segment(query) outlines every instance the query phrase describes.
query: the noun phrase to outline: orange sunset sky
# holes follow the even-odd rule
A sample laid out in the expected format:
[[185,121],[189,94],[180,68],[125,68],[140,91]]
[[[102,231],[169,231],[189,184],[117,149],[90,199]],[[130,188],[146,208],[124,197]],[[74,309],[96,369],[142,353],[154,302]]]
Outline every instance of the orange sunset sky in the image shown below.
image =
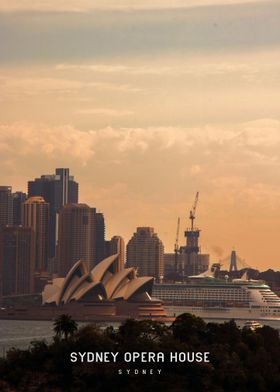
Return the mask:
[[258,0],[178,0],[62,1],[0,0],[0,141],[1,185],[13,185],[13,191],[26,189],[27,181],[43,174],[53,173],[56,167],[69,167],[80,185],[80,200],[103,212],[106,220],[106,236],[122,235],[127,241],[138,226],[153,226],[164,244],[166,251],[173,251],[176,232],[177,217],[181,216],[180,244],[184,242],[183,231],[188,223],[187,218],[197,190],[201,193],[197,211],[197,224],[201,230],[201,251],[210,253],[212,261],[225,258],[233,248],[248,264],[261,270],[271,268],[280,270],[279,242],[280,232],[280,1]]

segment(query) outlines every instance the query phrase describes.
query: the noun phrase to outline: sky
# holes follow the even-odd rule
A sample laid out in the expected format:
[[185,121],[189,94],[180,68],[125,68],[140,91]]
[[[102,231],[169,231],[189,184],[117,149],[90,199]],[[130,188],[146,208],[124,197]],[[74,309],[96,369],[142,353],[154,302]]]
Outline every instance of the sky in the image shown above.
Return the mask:
[[106,222],[106,236],[122,235],[127,242],[138,226],[153,226],[163,242],[167,253],[173,251],[176,233],[177,217],[181,217],[180,245],[184,244],[184,230],[189,224],[188,217],[196,192],[200,191],[196,222],[201,231],[201,251],[210,254],[212,263],[225,258],[234,249],[250,266],[263,270],[269,268],[280,270],[279,240],[280,228],[280,31],[280,1],[258,0],[138,0],[60,1],[0,0],[0,141],[1,185],[11,185],[14,191],[26,191],[27,181],[43,174],[53,173],[56,167],[68,167],[80,185],[80,200],[104,213]]

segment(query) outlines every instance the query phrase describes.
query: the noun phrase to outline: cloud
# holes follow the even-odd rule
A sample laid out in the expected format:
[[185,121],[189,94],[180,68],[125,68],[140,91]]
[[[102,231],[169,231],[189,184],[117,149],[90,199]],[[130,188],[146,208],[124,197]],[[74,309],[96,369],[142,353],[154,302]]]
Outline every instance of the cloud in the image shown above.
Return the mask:
[[25,162],[32,166],[35,162],[39,162],[43,159],[49,161],[62,159],[70,163],[73,159],[77,160],[80,165],[86,164],[90,158],[94,155],[94,151],[92,147],[92,134],[78,130],[69,125],[53,127],[49,127],[40,124],[20,123],[16,123],[11,125],[0,125],[0,145],[1,163],[4,167],[7,161],[10,167],[12,160],[14,163],[14,171],[21,165],[20,162]]
[[134,87],[130,85],[126,84],[109,83],[99,82],[91,82],[86,85],[93,88],[96,88],[102,90],[116,91],[128,93],[136,93],[144,91],[142,90],[144,89]]
[[263,119],[265,120],[252,121],[245,124],[243,129],[239,136],[240,143],[252,147],[256,146],[267,147],[271,147],[277,145],[279,145],[280,141],[280,132],[279,121],[273,120]]
[[115,74],[121,73],[135,75],[152,75],[157,74],[161,75],[168,74],[174,74],[174,72],[178,71],[178,67],[162,66],[156,67],[136,65],[128,66],[130,65],[114,64],[85,64],[81,63],[79,64],[64,63],[56,65],[56,69],[64,71],[67,70],[77,70],[90,71],[100,73],[111,74]]
[[[208,163],[229,165],[233,162],[238,162],[245,167],[249,163],[260,164],[259,157],[266,159],[268,164],[279,164],[280,160],[279,152],[280,142],[280,121],[275,119],[260,119],[262,120],[248,122],[225,127],[215,126],[189,127],[191,128],[169,127],[123,128],[109,127],[97,130],[83,131],[69,125],[52,127],[42,124],[24,123],[4,124],[0,125],[0,148],[1,160],[11,156],[16,162],[24,157],[31,160],[38,157],[49,159],[76,159],[78,164],[86,165],[98,154],[103,154],[104,150],[109,151],[109,156],[121,157],[125,154],[131,153],[133,158],[137,152],[148,152],[152,154],[163,154],[168,151],[172,154],[176,153],[178,160],[188,152],[190,156],[186,162],[190,175],[194,176],[203,173],[205,166],[205,156],[208,156]],[[244,186],[243,177],[235,174],[226,177],[218,176],[212,180],[216,187],[226,187],[237,182],[238,186]],[[81,109],[79,114],[90,114],[114,116],[132,115],[132,112],[120,111],[104,108],[94,108],[92,109]],[[193,153],[197,154],[196,162],[192,162]],[[239,162],[238,157],[243,157],[243,161]],[[236,153],[235,161],[231,160]],[[253,151],[258,155],[252,155]],[[272,155],[275,159],[271,160]]]
[[117,117],[130,116],[134,114],[134,112],[132,111],[123,110],[119,110],[104,108],[90,108],[88,109],[80,109],[75,112],[76,114],[83,115],[97,115],[113,117]]
[[[80,2],[75,1],[74,8],[87,11],[82,13],[62,12],[58,13],[49,10],[67,10],[73,8],[69,2],[51,3],[30,2],[33,10],[48,10],[43,16],[41,12],[28,12],[27,3],[18,1],[14,10],[26,9],[26,11],[7,14],[0,11],[0,34],[2,38],[0,56],[1,64],[37,63],[65,63],[69,61],[74,63],[86,60],[104,63],[110,59],[142,58],[146,56],[154,57],[164,53],[168,56],[176,53],[180,56],[185,54],[217,52],[222,53],[243,52],[250,53],[255,49],[273,48],[279,44],[279,33],[277,16],[279,12],[279,2],[269,0],[269,7],[265,1],[235,3],[234,7],[228,7],[229,0],[224,0],[222,7],[197,7],[197,1],[185,1],[185,9],[177,8],[183,4],[175,1],[175,6],[173,10],[167,9],[172,4],[171,0],[163,5],[158,1],[158,8],[150,7],[150,2],[134,2],[150,11],[126,12],[115,12],[107,5],[104,12],[92,11]],[[132,2],[127,2],[122,9],[128,10]],[[5,10],[11,9],[11,2],[6,2]],[[200,1],[200,5],[208,5],[212,3]],[[90,1],[88,5],[104,3]],[[222,4],[218,1],[213,1],[212,5]],[[161,62],[162,72],[166,62]],[[142,69],[143,74],[151,70]],[[265,28],[269,23],[270,29]]]
[[[252,77],[252,75],[260,72],[261,65],[258,63],[249,66],[248,64],[240,62],[226,62],[219,59],[220,61],[199,63],[199,58],[196,63],[190,64],[189,58],[182,62],[181,58],[181,65],[170,65],[166,66],[156,65],[157,66],[133,64],[135,65],[114,64],[88,63],[90,64],[82,63],[62,63],[55,66],[56,70],[60,71],[73,70],[90,71],[94,73],[113,74],[148,75],[182,76],[187,75],[199,77],[211,76],[227,74],[240,73],[244,75],[244,77]],[[272,63],[269,67],[266,63],[267,68],[273,67]]]
[[137,10],[151,10],[170,9],[187,8],[223,5],[229,5],[262,2],[266,0],[144,0],[140,1],[136,0],[118,0],[117,2],[114,0],[105,0],[93,2],[92,0],[62,0],[58,1],[50,0],[37,0],[36,2],[29,0],[0,0],[0,12],[29,11],[51,11],[62,12],[66,11],[71,12],[85,12],[95,10],[105,11],[110,10],[128,11]]
[[95,90],[129,93],[138,93],[144,90],[134,87],[128,84],[124,84],[109,82],[92,81],[88,82],[87,81],[54,77],[32,77],[14,76],[12,77],[4,74],[0,76],[1,96],[17,96],[19,97],[23,95],[28,96],[34,96],[40,94],[47,95],[52,93],[59,94],[68,95],[74,92],[81,92]]
[[201,166],[199,165],[192,165],[190,168],[189,173],[191,176],[195,176],[199,174],[201,171]]
[[[261,120],[227,126],[204,126],[192,128],[170,127],[123,128],[109,127],[96,130],[83,131],[70,125],[50,126],[42,124],[24,123],[4,124],[0,125],[0,160],[2,172],[2,184],[12,185],[14,189],[25,190],[27,180],[53,171],[54,167],[69,167],[80,185],[80,200],[98,208],[105,213],[108,237],[117,233],[128,239],[137,225],[153,225],[165,244],[167,250],[173,246],[175,233],[171,231],[176,217],[185,214],[187,207],[192,205],[195,191],[199,190],[201,195],[198,223],[203,230],[203,241],[209,244],[222,244],[224,249],[229,249],[234,243],[244,257],[252,258],[252,254],[262,266],[264,256],[259,249],[255,251],[256,238],[268,241],[272,232],[278,234],[280,203],[280,140],[275,137],[280,131],[280,120],[272,119]],[[278,260],[278,251],[272,249],[270,255],[273,260]],[[220,251],[214,246],[211,250],[217,255]]]

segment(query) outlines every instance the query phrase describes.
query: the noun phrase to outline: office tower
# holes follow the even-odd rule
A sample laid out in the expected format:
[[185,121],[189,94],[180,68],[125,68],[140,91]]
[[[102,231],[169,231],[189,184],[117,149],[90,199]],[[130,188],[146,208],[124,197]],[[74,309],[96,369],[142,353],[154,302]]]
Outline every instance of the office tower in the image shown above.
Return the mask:
[[1,291],[2,295],[29,294],[33,293],[34,285],[34,270],[35,262],[34,231],[30,228],[19,226],[11,226],[0,229],[0,257],[1,279]]
[[39,178],[28,182],[28,197],[37,196],[41,196],[50,204],[50,208],[49,245],[49,254],[51,258],[55,256],[58,232],[58,210],[64,205],[70,203],[78,203],[78,183],[74,181],[74,177],[69,175],[69,168],[57,168],[54,175],[43,175]]
[[111,241],[109,240],[105,240],[104,243],[105,254],[105,258],[106,258],[112,255],[111,252]]
[[120,236],[113,236],[111,239],[110,243],[111,245],[111,254],[119,254],[118,262],[117,265],[118,271],[119,271],[124,268],[125,260],[125,244],[124,239]]
[[108,256],[116,254],[119,254],[118,259],[116,264],[117,272],[123,269],[124,268],[125,258],[125,243],[122,237],[120,236],[113,236],[110,241],[106,241],[107,243],[107,248]]
[[59,268],[58,271],[60,276],[65,276],[73,265],[81,258],[90,271],[100,260],[100,257],[104,255],[105,242],[104,237],[105,232],[104,219],[102,213],[96,213],[96,208],[91,208],[85,204],[79,204],[68,204],[62,207],[59,212],[57,259]]
[[163,257],[164,251],[164,247],[161,241],[157,235],[152,227],[138,227],[136,232],[133,236],[129,241],[127,245],[127,267],[137,267],[139,276],[151,276],[155,277],[157,281],[161,281],[163,279],[164,271]]
[[95,264],[97,264],[105,258],[105,226],[104,217],[102,213],[95,213]]
[[5,226],[8,225],[12,225],[13,223],[13,206],[12,191],[12,187],[10,186],[0,186],[0,228]]
[[13,206],[13,225],[22,225],[22,205],[25,200],[26,202],[27,197],[26,193],[20,192],[14,192],[13,194],[12,192]]
[[45,202],[44,198],[40,196],[35,196],[27,199],[23,204],[23,224],[25,227],[29,227],[33,229],[34,233],[35,260],[35,271],[37,272],[46,271],[48,267],[49,247],[49,203]]

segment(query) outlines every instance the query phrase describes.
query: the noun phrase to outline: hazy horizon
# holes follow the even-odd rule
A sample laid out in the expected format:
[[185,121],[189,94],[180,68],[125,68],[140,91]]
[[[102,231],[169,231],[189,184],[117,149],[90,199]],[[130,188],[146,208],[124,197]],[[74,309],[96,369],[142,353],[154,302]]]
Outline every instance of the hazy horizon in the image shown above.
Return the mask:
[[2,172],[0,185],[11,185],[14,191],[26,191],[27,181],[44,174],[52,174],[56,167],[69,167],[80,187],[80,200],[103,212],[105,216],[107,239],[120,234],[127,241],[138,226],[153,226],[168,251],[172,253],[176,234],[177,216],[181,217],[180,244],[184,243],[183,234],[196,191],[200,192],[196,224],[201,230],[201,251],[211,255],[211,262],[228,256],[233,248],[250,266],[263,270],[269,268],[280,269],[277,243],[280,231],[280,122],[279,105],[280,31],[279,27],[280,5],[278,1],[246,0],[185,0],[119,1],[117,6],[112,0],[93,2],[89,0],[61,1],[0,0],[0,31],[1,41],[0,64],[0,148]]

